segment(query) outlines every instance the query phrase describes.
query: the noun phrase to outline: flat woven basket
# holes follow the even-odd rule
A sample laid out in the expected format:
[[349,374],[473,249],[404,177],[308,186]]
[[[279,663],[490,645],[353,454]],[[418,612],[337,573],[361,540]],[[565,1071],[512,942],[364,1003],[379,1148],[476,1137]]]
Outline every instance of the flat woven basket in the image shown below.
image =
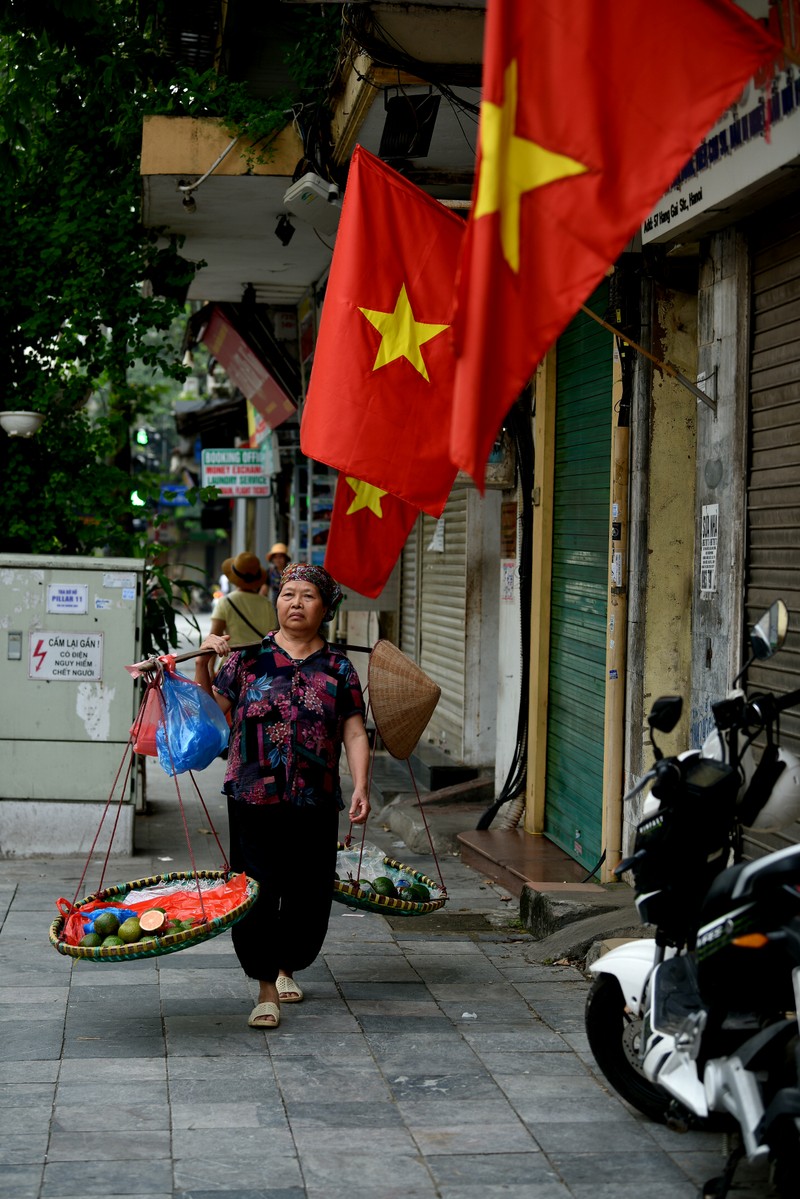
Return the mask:
[[[67,944],[62,938],[66,922],[66,916],[58,916],[50,926],[49,940],[60,954],[95,962],[119,962],[167,954],[193,946],[220,934],[243,917],[258,897],[259,884],[248,876],[246,899],[225,913],[188,930],[167,934],[154,941],[139,942],[123,946],[92,947]],[[202,870],[195,872],[175,872],[149,877],[107,888],[84,898],[75,905],[76,910],[89,903],[120,901],[132,892],[175,881],[193,881],[198,878],[226,882],[232,877],[231,872]]]
[[[425,915],[435,911],[443,906],[448,898],[443,892],[439,898],[424,902],[419,902],[364,892],[359,888],[357,883],[344,880],[335,880],[333,899],[351,907],[383,914],[392,913],[396,915],[409,916]],[[426,876],[387,856],[383,857],[383,865],[399,871],[430,889],[440,891],[440,886]],[[347,848],[339,842],[337,848],[341,850]]]

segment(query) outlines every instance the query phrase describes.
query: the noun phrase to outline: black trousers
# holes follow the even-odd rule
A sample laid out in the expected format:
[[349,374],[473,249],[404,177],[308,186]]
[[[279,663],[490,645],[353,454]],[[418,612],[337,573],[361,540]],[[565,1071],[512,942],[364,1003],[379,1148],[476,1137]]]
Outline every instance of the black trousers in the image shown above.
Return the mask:
[[280,969],[290,974],[309,966],[318,955],[326,934],[330,915],[337,854],[338,812],[332,805],[320,808],[282,803],[267,805],[254,805],[228,800],[231,869],[244,872],[260,882],[259,896],[244,918],[232,926],[232,940],[239,962],[248,977],[273,983]]

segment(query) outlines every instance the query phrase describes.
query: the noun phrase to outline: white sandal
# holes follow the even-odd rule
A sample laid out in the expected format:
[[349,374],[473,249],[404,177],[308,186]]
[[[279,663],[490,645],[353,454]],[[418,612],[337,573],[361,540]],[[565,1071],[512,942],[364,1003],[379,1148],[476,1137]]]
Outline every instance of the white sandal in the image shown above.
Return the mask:
[[297,1003],[303,1000],[304,994],[300,986],[293,977],[279,975],[276,980],[276,986],[281,1002],[290,1003]]

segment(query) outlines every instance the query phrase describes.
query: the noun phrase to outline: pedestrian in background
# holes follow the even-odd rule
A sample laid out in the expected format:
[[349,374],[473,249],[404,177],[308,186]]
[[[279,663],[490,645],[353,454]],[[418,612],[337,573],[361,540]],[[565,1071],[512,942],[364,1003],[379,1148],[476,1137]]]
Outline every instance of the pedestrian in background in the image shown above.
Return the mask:
[[266,580],[266,572],[255,554],[245,551],[232,558],[226,559],[222,566],[222,573],[231,583],[231,591],[217,600],[212,611],[210,630],[215,636],[229,635],[231,648],[254,644],[262,639],[265,634],[278,626],[275,609],[270,599],[259,593]]
[[357,673],[347,657],[327,642],[319,630],[334,614],[343,594],[325,568],[298,562],[283,570],[278,597],[278,629],[265,637],[262,645],[230,653],[227,639],[210,634],[201,647],[227,657],[211,685],[210,654],[196,658],[195,679],[231,718],[231,741],[224,787],[228,800],[231,867],[259,881],[259,896],[244,918],[232,927],[233,945],[244,972],[259,983],[258,1001],[249,1018],[249,1026],[265,1030],[279,1026],[281,1002],[300,1002],[305,996],[293,973],[310,965],[319,953],[327,931],[335,877],[339,812],[343,807],[338,763],[343,745],[354,787],[348,815],[352,824],[364,823],[369,813],[368,786],[369,745],[365,727],[363,694]]
[[281,576],[290,561],[287,544],[281,543],[275,543],[270,550],[266,557],[267,567],[266,585],[261,589],[261,595],[268,595],[276,609]]

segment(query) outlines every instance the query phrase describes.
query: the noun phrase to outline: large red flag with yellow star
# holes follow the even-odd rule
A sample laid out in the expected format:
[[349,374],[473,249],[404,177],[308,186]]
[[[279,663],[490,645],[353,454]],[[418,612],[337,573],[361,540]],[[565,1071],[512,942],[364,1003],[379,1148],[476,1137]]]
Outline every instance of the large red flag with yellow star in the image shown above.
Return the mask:
[[450,457],[482,486],[485,462],[503,419],[541,359],[599,282],[710,128],[758,68],[773,59],[781,48],[763,27],[728,0],[620,0],[610,5],[591,0],[488,0],[477,172],[459,277],[454,331],[457,356]]
[[438,517],[444,509],[456,472],[448,457],[453,373],[453,352],[449,323],[458,254],[465,225],[460,218],[358,145],[353,153],[326,293],[309,386],[301,421],[301,448],[304,454],[372,485]]
[[324,563],[325,567],[345,589],[350,588],[361,595],[374,598],[380,594],[387,582],[419,513],[418,509],[372,485],[341,473],[338,478]]

